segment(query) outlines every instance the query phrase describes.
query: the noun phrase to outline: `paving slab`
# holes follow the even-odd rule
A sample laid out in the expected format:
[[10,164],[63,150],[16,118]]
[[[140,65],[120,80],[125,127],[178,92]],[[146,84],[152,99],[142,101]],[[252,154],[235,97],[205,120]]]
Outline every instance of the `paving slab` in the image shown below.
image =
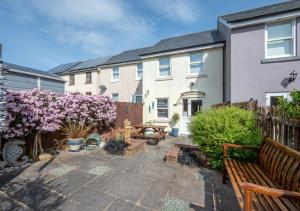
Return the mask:
[[86,184],[86,186],[87,186],[101,190],[105,189],[104,188],[104,185],[108,183],[112,182],[116,179],[117,179],[119,175],[123,172],[113,169],[109,171],[107,171],[101,175],[96,178],[92,181]]
[[26,210],[24,211],[30,210],[30,208],[25,206],[19,205],[21,204],[15,201],[17,200],[14,200],[11,198],[0,193],[0,210],[8,210],[21,211]]
[[75,156],[68,158],[67,158],[61,161],[61,163],[83,170],[85,170],[87,171],[99,165],[103,165],[105,160],[97,157],[93,157],[88,155],[77,155],[79,156]]
[[171,184],[171,183],[160,181],[155,181],[152,185],[146,192],[142,198],[139,202],[139,204],[140,204],[147,207],[155,209],[158,209],[162,207],[164,203],[164,200],[170,188]]
[[110,182],[106,184],[104,184],[102,189],[103,191],[122,198],[123,199],[127,200],[127,199],[134,202],[138,202],[141,197],[145,193],[152,183],[152,181],[148,179],[138,175],[132,174],[125,172],[127,173],[123,173],[117,177],[117,178]]
[[115,199],[109,206],[106,210],[107,211],[132,211],[135,207],[136,205],[135,204],[125,200],[119,199]]
[[122,157],[118,157],[116,158],[111,160],[105,163],[107,165],[110,167],[120,171],[125,171],[129,169],[138,163],[138,161],[134,159]]
[[70,195],[69,198],[80,203],[80,205],[84,207],[84,210],[102,210],[108,206],[114,199],[113,197],[106,194],[100,191],[98,191],[88,187],[84,187]]
[[145,170],[142,173],[143,176],[150,178],[164,181],[169,182],[173,181],[175,177],[176,171],[176,169],[164,163],[162,164],[154,164],[152,163],[151,165],[147,166]]
[[62,194],[66,195],[74,191],[78,188],[89,182],[96,177],[96,175],[85,172],[78,170],[75,169],[65,174],[50,181],[45,184],[48,188],[52,189]]
[[107,153],[105,152],[107,151],[101,150],[94,150],[90,152],[89,155],[92,156],[98,157],[102,159],[107,160],[115,159],[116,157],[117,156]]

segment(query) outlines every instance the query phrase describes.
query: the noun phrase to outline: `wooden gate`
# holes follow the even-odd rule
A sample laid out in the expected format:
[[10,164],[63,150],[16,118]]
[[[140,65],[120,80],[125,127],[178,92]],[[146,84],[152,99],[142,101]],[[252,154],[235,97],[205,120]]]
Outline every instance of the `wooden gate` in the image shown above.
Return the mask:
[[123,128],[125,119],[128,119],[131,123],[131,125],[135,125],[143,123],[143,104],[139,103],[121,102],[116,102],[117,108],[117,112],[115,124],[115,128]]

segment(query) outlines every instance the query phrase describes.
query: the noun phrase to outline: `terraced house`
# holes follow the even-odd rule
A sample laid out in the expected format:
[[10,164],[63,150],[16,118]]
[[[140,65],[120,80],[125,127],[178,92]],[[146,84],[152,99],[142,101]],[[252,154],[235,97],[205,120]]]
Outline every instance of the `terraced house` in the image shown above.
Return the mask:
[[[289,1],[231,14],[220,16],[217,23],[217,29],[168,38],[162,40],[150,47],[125,51],[109,58],[102,58],[90,68],[79,69],[77,62],[56,67],[60,70],[70,66],[69,70],[59,74],[69,82],[66,86],[66,91],[79,91],[86,94],[107,94],[117,101],[145,103],[143,115],[144,122],[169,125],[172,115],[176,113],[180,114],[180,119],[176,126],[180,129],[180,134],[188,134],[187,125],[191,117],[203,107],[208,107],[214,104],[226,101],[237,102],[250,100],[250,98],[257,99],[260,105],[275,105],[279,96],[289,97],[289,93],[295,88],[300,89],[300,81],[297,77],[300,65],[300,1]],[[84,81],[91,77],[94,84],[88,90]],[[92,76],[86,71],[91,70]],[[78,83],[74,77],[79,79]],[[76,69],[75,73],[72,69]]]

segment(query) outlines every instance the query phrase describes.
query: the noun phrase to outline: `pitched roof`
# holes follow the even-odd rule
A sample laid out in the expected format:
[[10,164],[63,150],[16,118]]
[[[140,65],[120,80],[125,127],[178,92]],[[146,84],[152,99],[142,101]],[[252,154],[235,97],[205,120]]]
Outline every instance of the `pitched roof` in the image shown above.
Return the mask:
[[74,72],[78,72],[84,69],[89,69],[94,68],[100,66],[100,65],[111,57],[100,57],[93,59],[89,59],[85,61],[80,61],[69,63],[63,64],[56,67],[48,71],[49,72],[57,74],[60,74]]
[[288,1],[284,2],[257,8],[243,11],[226,15],[218,17],[229,23],[245,21],[246,20],[262,17],[268,16],[281,14],[285,12],[290,12],[295,11],[300,9],[300,1],[298,0],[290,0],[292,1]]
[[200,46],[212,44],[224,42],[224,38],[221,35],[217,30],[210,30],[208,31],[198,32],[190,34],[174,37],[164,39],[160,41],[141,55],[146,55],[164,52],[176,50],[179,50],[194,47],[198,47]]
[[102,64],[103,66],[108,65],[117,64],[121,63],[137,61],[141,60],[140,56],[139,55],[143,54],[145,52],[150,48],[148,47],[144,47],[146,48],[142,48],[130,50],[125,51],[112,57]]
[[64,72],[75,66],[81,62],[79,61],[76,62],[68,63],[60,65],[54,68],[49,70],[48,72],[55,74],[63,73]]
[[5,62],[6,68],[7,68],[9,72],[9,70],[14,70],[22,72],[25,74],[34,75],[38,75],[42,77],[45,76],[43,77],[51,78],[57,80],[61,80],[62,82],[62,79],[58,76],[49,72],[44,71],[35,69],[33,68],[23,66],[10,63]]

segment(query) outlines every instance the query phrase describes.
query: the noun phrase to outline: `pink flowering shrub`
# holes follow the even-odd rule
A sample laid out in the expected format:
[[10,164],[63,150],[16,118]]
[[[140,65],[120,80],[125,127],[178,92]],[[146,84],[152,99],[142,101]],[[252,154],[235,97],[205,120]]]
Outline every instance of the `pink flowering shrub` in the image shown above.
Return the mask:
[[26,136],[29,132],[33,132],[37,131],[42,132],[50,132],[58,130],[61,124],[63,118],[63,114],[57,104],[59,97],[57,93],[45,90],[33,89],[34,90],[16,92],[14,91],[7,91],[7,113],[8,117],[6,122],[6,126],[4,130],[4,138],[22,137]]
[[97,95],[85,96],[78,93],[71,93],[65,95],[60,98],[59,105],[62,109],[64,114],[64,123],[73,122],[77,122],[83,125],[93,125],[99,128],[106,127],[114,123],[116,116],[116,106],[110,97]]
[[92,96],[85,96],[78,93],[59,95],[57,93],[45,90],[33,89],[33,90],[17,92],[15,91],[8,91],[6,95],[7,107],[7,116],[6,125],[2,133],[5,138],[22,137],[26,136],[29,132],[52,132],[57,130],[61,127],[63,123],[77,122],[84,125],[92,125],[98,128],[106,127],[113,123],[116,117],[116,107],[112,100],[109,97],[96,95]]

